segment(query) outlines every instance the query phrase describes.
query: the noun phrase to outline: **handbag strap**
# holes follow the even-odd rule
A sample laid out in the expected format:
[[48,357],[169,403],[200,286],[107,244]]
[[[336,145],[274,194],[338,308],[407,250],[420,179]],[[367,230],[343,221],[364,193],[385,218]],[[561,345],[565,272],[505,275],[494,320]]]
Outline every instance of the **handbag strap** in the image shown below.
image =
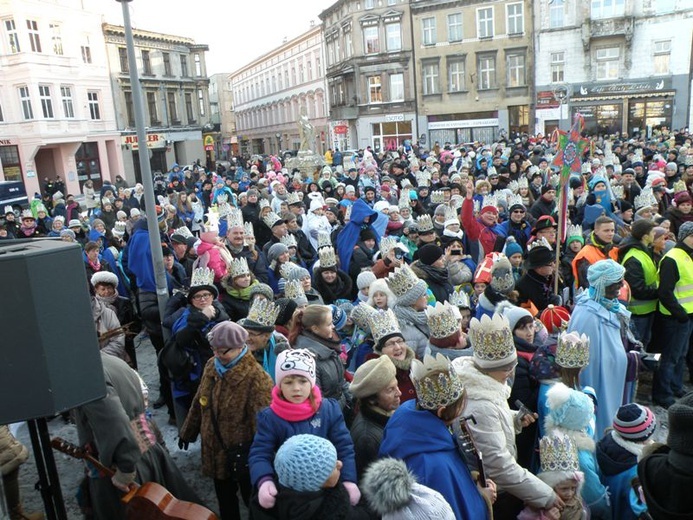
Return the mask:
[[227,449],[221,435],[216,415],[214,411],[213,402],[213,392],[216,381],[216,379],[212,377],[212,383],[210,391],[209,402],[209,408],[211,416],[212,423],[215,434],[219,441],[221,445],[223,450],[226,451]]

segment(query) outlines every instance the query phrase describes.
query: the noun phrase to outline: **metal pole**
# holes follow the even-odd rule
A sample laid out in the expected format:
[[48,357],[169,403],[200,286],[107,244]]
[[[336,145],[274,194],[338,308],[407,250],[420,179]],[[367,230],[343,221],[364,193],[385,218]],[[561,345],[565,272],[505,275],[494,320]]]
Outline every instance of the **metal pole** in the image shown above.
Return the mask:
[[[168,298],[168,291],[156,210],[156,203],[145,129],[145,120],[142,91],[139,79],[129,9],[129,3],[133,0],[115,0],[122,4],[123,17],[129,68],[129,72],[132,91],[134,113],[139,147],[139,159],[143,185],[151,253],[156,285],[156,290],[158,302],[159,314],[162,321]],[[164,336],[167,330],[163,327]]]

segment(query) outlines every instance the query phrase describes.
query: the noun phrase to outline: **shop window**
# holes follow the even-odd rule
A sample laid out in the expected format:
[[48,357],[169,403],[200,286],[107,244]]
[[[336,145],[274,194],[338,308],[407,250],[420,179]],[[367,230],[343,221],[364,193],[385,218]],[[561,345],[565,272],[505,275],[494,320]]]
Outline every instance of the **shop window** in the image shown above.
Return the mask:
[[463,32],[462,17],[461,13],[449,14],[447,18],[448,26],[448,42],[458,42],[463,40]]
[[368,97],[369,103],[382,103],[382,95],[381,80],[380,76],[372,76],[368,78]]
[[611,134],[622,131],[622,118],[623,106],[620,104],[607,104],[603,105],[590,105],[573,107],[573,115],[578,112],[583,116],[585,123],[585,131],[589,134]]
[[437,40],[436,29],[436,19],[432,17],[422,19],[422,41],[423,45],[432,45],[436,44]]
[[564,26],[564,18],[565,4],[564,0],[549,0],[549,28],[560,28]]
[[488,7],[484,8],[477,8],[477,32],[478,38],[489,38],[493,37],[494,33],[493,22],[493,7]]
[[620,68],[619,64],[620,58],[620,51],[619,47],[610,47],[606,48],[597,49],[595,54],[596,60],[596,81],[618,79]]
[[373,143],[374,149],[379,151],[384,150],[391,151],[395,150],[407,140],[412,140],[412,128],[411,121],[376,123],[372,125]]
[[623,16],[625,8],[625,0],[591,0],[591,17],[594,19],[603,19]]
[[654,41],[653,61],[654,63],[654,73],[660,75],[668,75],[670,71],[671,40]]
[[551,53],[551,82],[555,83],[564,82],[565,57],[565,52],[557,52],[555,53]]
[[513,4],[506,4],[507,22],[507,33],[510,35],[519,35],[524,33],[524,22],[523,3],[515,3]]
[[659,99],[657,100],[633,100],[629,102],[628,123],[628,130],[631,132],[658,130],[664,127],[671,128],[673,100],[669,99]]

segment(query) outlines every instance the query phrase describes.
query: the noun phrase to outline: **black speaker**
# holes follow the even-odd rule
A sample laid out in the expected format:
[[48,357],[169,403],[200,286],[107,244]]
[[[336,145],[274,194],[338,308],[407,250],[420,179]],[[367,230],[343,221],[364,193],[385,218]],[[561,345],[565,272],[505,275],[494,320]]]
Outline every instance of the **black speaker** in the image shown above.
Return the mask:
[[0,393],[2,400],[0,407],[0,424],[51,416],[105,396],[106,391],[95,326],[92,318],[89,291],[80,245],[53,240],[33,240],[0,242]]

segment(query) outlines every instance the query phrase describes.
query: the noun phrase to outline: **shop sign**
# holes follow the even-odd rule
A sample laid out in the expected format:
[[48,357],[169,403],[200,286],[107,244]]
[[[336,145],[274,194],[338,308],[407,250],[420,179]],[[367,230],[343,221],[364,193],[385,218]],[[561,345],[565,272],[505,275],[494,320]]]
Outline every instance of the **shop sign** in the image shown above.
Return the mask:
[[[165,134],[154,133],[146,134],[147,140],[147,148],[158,148],[166,146],[166,138]],[[120,142],[124,145],[128,145],[132,150],[138,150],[139,147],[137,135],[130,135],[128,136],[123,136]]]
[[0,139],[0,146],[9,146],[14,145],[13,141],[9,139]]
[[488,118],[484,119],[459,120],[451,121],[444,121],[428,122],[428,130],[458,129],[463,128],[497,127],[499,123],[498,118]]
[[348,132],[348,126],[344,125],[338,125],[340,126],[335,126],[333,129],[334,133],[340,135],[346,135]]
[[387,114],[389,115],[385,115],[385,122],[404,122],[405,118],[404,114]]
[[536,107],[539,109],[552,108],[556,108],[560,106],[560,102],[555,96],[553,91],[538,91],[537,96]]
[[572,97],[575,98],[604,95],[630,95],[648,92],[671,89],[671,78],[663,78],[658,80],[629,81],[623,82],[596,84],[580,84],[574,85]]

